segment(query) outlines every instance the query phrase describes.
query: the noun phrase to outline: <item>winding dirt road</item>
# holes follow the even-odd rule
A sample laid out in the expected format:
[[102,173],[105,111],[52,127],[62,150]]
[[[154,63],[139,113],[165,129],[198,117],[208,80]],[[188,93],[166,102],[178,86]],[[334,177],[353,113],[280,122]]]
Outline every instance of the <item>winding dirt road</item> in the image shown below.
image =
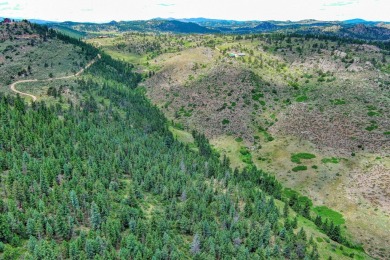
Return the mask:
[[74,77],[76,77],[83,73],[85,69],[89,68],[92,65],[99,59],[101,58],[100,54],[98,54],[96,58],[91,61],[83,68],[78,72],[75,74],[68,76],[59,77],[40,80],[36,79],[24,80],[20,80],[15,82],[10,85],[10,89],[14,92],[25,96],[31,97],[33,101],[37,101],[37,97],[31,94],[19,91],[15,87],[17,84],[31,82],[46,82],[55,80],[68,79]]

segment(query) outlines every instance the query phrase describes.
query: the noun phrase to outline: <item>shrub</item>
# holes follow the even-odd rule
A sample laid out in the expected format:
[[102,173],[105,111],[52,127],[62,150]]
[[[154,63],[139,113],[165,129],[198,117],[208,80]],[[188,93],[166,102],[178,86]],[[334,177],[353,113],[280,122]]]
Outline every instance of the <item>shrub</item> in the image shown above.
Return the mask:
[[303,102],[307,100],[309,98],[306,96],[300,96],[296,98],[296,101],[299,102]]
[[303,165],[300,165],[295,167],[291,170],[294,172],[303,171],[307,170],[307,166]]
[[342,99],[333,99],[335,100],[330,100],[333,105],[342,105],[346,104],[346,101]]
[[375,116],[379,116],[380,114],[378,112],[372,111],[370,111],[366,114],[371,117]]
[[241,147],[240,149],[240,153],[243,155],[247,155],[250,154],[250,153],[246,147]]
[[241,147],[240,150],[240,154],[241,154],[240,158],[243,162],[248,164],[252,164],[252,156],[248,149],[245,147]]
[[290,81],[288,82],[289,86],[293,87],[296,91],[297,90],[299,89],[299,83],[298,82]]
[[372,131],[378,128],[378,126],[373,124],[374,125],[371,125],[365,128],[367,131]]
[[237,142],[242,142],[243,140],[243,138],[241,137],[239,137],[234,140]]
[[222,122],[223,125],[229,124],[231,122],[227,119],[223,119]]
[[317,157],[313,154],[307,153],[298,153],[296,154],[292,154],[291,157],[291,161],[295,163],[301,163],[301,159],[312,159]]
[[338,158],[333,157],[331,158],[324,158],[321,160],[323,164],[324,163],[332,163],[336,164],[340,162],[340,159]]
[[252,99],[256,101],[257,101],[262,97],[263,97],[265,96],[261,93],[257,93],[253,95],[252,94]]

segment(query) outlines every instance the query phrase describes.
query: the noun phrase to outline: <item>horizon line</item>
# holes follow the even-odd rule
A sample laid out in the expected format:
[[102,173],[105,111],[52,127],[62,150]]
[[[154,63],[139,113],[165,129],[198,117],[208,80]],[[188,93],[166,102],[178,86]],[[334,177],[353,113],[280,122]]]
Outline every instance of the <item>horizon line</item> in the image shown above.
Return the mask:
[[83,23],[104,24],[112,22],[124,22],[139,21],[162,20],[184,20],[197,19],[214,20],[223,21],[246,22],[297,22],[308,21],[313,20],[311,21],[326,22],[342,22],[354,20],[361,20],[365,22],[374,22],[379,23],[383,22],[386,23],[390,23],[390,21],[378,20],[368,20],[361,18],[354,18],[342,20],[318,20],[314,18],[308,18],[296,20],[286,19],[288,20],[277,20],[273,19],[267,20],[257,20],[251,19],[245,20],[216,18],[196,17],[185,17],[181,18],[167,17],[166,18],[162,17],[156,17],[148,19],[140,19],[118,20],[112,19],[104,21],[87,21],[65,20],[55,21],[47,20],[40,18],[35,18],[13,17],[1,16],[1,18],[8,18],[14,20],[35,20],[42,21],[50,23],[63,23],[68,22]]

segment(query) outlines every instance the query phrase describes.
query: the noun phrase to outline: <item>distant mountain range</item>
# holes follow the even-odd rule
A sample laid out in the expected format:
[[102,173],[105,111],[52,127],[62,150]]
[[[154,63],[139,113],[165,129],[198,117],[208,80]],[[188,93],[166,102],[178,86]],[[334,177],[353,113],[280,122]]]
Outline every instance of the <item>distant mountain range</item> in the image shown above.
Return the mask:
[[64,30],[80,37],[88,37],[88,35],[105,34],[127,32],[127,31],[150,32],[192,33],[199,33],[203,34],[212,33],[244,34],[251,33],[278,32],[282,32],[306,34],[316,34],[332,36],[336,36],[366,40],[390,41],[390,22],[374,21],[368,21],[361,19],[354,19],[342,21],[320,21],[312,19],[297,21],[242,21],[201,18],[188,18],[178,19],[170,18],[166,19],[162,18],[158,18],[150,20],[128,21],[113,21],[106,23],[93,23],[73,22],[69,21],[60,23],[34,19],[29,21],[36,23],[47,25],[58,30]]

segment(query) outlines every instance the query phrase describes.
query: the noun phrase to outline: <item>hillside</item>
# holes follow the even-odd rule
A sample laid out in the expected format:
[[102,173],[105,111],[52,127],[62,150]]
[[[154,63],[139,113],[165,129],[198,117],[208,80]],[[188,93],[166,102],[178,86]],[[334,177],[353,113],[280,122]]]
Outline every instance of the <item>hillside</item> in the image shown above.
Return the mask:
[[[345,259],[354,257],[371,259],[359,247],[350,241],[340,223],[331,218],[323,217],[310,208],[310,200],[282,187],[273,177],[254,167],[232,170],[228,159],[214,151],[205,136],[194,132],[189,143],[184,144],[177,141],[171,131],[177,134],[160,111],[145,98],[143,90],[137,87],[142,77],[133,71],[133,66],[116,60],[85,43],[36,25],[31,28],[33,34],[46,36],[24,52],[6,62],[10,69],[15,61],[18,65],[32,53],[42,49],[41,56],[43,60],[51,58],[56,52],[49,48],[61,45],[61,51],[71,53],[79,49],[79,59],[100,58],[88,68],[70,79],[49,81],[43,85],[39,81],[26,83],[22,90],[38,97],[38,102],[28,102],[8,91],[7,81],[0,84],[0,118],[2,130],[0,136],[1,199],[0,204],[0,258],[5,259],[153,259],[186,259],[190,258],[207,259],[241,257],[253,259],[268,258],[320,259],[324,258]],[[49,67],[34,65],[34,74],[20,75],[13,80],[37,76],[43,81]],[[64,59],[62,73],[72,75],[71,60]],[[13,37],[14,30],[9,30],[13,45],[26,46]],[[17,22],[13,28],[32,25]],[[7,80],[5,72],[1,70],[0,75]]]
[[[235,166],[244,166],[252,163],[275,174],[284,185],[295,189],[313,199],[316,206],[328,206],[341,212],[346,220],[346,228],[371,254],[384,258],[390,253],[387,249],[390,238],[383,227],[388,227],[390,212],[389,181],[390,163],[389,158],[390,94],[389,57],[388,52],[371,45],[306,38],[293,38],[273,35],[236,41],[235,37],[214,37],[215,48],[204,47],[188,48],[178,53],[166,54],[157,57],[151,65],[161,68],[144,84],[149,96],[180,129],[196,129],[206,134],[218,150],[227,155]],[[293,161],[293,155],[309,153],[309,160]],[[242,52],[247,55],[240,58],[231,58],[228,54]]]
[[19,79],[45,78],[57,76],[65,76],[77,71],[85,65],[91,57],[84,54],[81,48],[77,46],[70,46],[59,39],[52,37],[45,31],[35,25],[28,22],[19,22],[0,26],[0,67],[2,71],[0,78],[0,85],[7,85]]

